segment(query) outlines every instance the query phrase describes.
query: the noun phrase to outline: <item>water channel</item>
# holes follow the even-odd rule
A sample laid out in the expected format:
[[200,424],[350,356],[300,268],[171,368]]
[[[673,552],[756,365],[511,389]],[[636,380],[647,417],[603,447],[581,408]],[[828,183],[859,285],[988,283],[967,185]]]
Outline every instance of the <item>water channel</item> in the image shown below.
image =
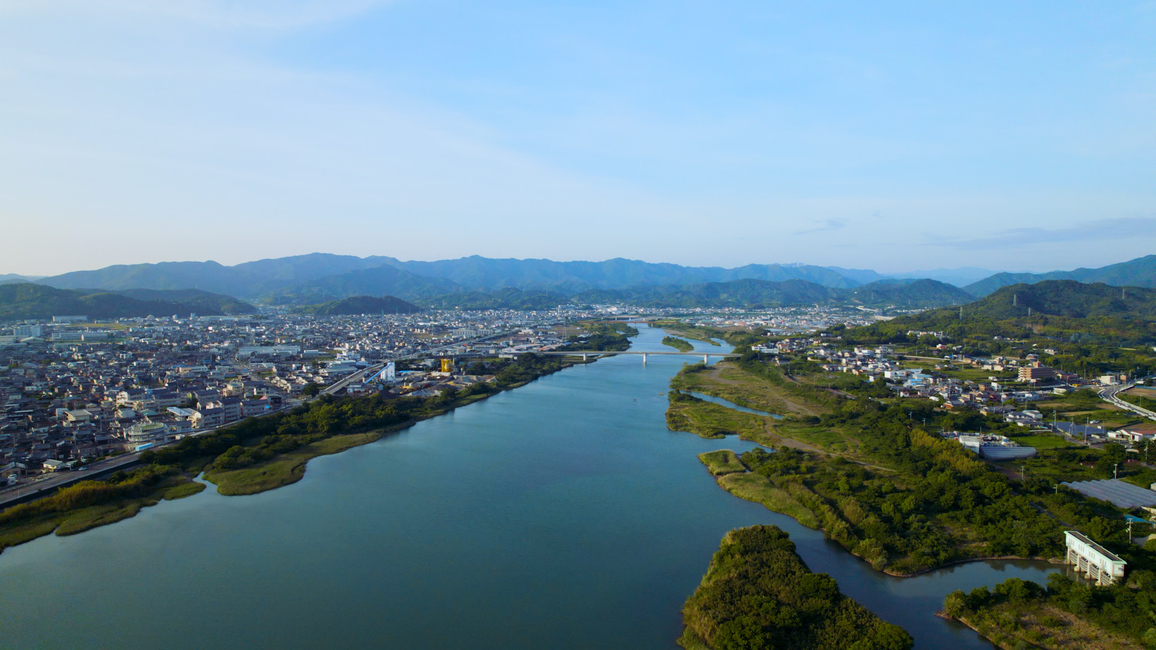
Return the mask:
[[[210,491],[147,509],[132,519],[71,537],[48,536],[0,554],[0,643],[3,647],[228,648],[278,647],[515,648],[672,648],[680,630],[679,607],[697,585],[722,536],[733,527],[772,522],[788,531],[811,570],[832,574],[844,592],[916,636],[918,648],[991,648],[971,631],[932,616],[946,593],[1016,577],[1041,581],[1056,568],[1038,563],[972,563],[907,580],[880,575],[817,532],[718,489],[695,455],[718,448],[750,449],[751,442],[707,440],[664,428],[668,381],[685,360],[653,355],[644,366],[637,356],[623,355],[572,368],[343,454],[312,460],[302,482],[249,497],[224,497]],[[643,329],[633,349],[663,351],[661,330]]]

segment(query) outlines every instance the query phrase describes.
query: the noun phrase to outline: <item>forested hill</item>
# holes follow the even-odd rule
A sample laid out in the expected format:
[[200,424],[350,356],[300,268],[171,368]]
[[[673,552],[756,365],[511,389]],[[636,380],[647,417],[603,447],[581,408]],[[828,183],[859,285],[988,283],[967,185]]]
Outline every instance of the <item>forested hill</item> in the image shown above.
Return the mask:
[[192,313],[200,315],[227,315],[256,313],[255,307],[231,297],[194,290],[174,291],[140,291],[114,292],[87,290],[63,290],[29,283],[0,284],[0,320],[47,319],[55,315],[84,315],[92,319],[145,317],[150,316],[187,316]]
[[422,306],[434,309],[486,310],[492,309],[537,310],[549,310],[571,301],[565,294],[548,291],[524,291],[513,288],[507,288],[490,292],[482,291],[473,291],[454,293],[423,299],[418,301]]
[[973,300],[974,296],[956,286],[929,279],[915,280],[884,280],[867,284],[849,291],[850,296],[848,301],[866,306],[880,306],[889,305],[902,308],[921,308],[963,304]]
[[[1078,318],[1132,318],[1149,319],[1156,318],[1156,290],[1137,287],[1116,287],[1101,283],[1086,284],[1071,280],[1051,280],[1032,284],[1018,284],[1005,287],[977,301],[964,305],[965,316],[999,320],[1026,317],[1030,314]],[[959,317],[958,309],[936,309],[911,317],[915,321],[928,323],[950,321]]]
[[1051,280],[1030,284],[1018,284],[1002,288],[982,299],[957,307],[935,309],[848,331],[847,336],[853,340],[883,340],[904,336],[908,330],[941,331],[955,339],[977,334],[1023,337],[1035,334],[1056,337],[1095,337],[1107,340],[1143,342],[1156,340],[1156,290],[1138,287],[1118,287],[1100,283],[1086,284],[1071,280]]
[[880,281],[852,289],[831,288],[802,280],[775,282],[756,280],[738,280],[729,282],[681,286],[638,287],[624,290],[583,292],[575,296],[572,301],[582,303],[608,303],[621,302],[645,307],[668,308],[724,307],[755,308],[801,305],[842,303],[878,307],[922,308],[933,306],[958,304],[971,300],[971,296],[956,287],[932,280],[904,281]]
[[405,314],[421,311],[420,307],[404,300],[391,296],[374,297],[370,296],[356,296],[319,304],[300,307],[295,310],[296,312],[323,316],[346,315]]
[[1099,268],[1081,268],[1070,271],[1055,271],[1043,274],[1021,273],[999,273],[964,287],[971,294],[980,297],[989,295],[1002,287],[1025,283],[1034,283],[1050,280],[1073,280],[1085,283],[1103,283],[1116,286],[1156,287],[1156,254]]

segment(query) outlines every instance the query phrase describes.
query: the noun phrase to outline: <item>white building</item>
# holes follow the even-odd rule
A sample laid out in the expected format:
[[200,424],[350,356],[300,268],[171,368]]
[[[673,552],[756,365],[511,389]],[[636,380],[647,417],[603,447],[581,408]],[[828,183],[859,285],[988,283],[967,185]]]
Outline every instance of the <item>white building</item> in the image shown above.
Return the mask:
[[1077,531],[1065,531],[1065,538],[1067,549],[1067,562],[1086,574],[1089,579],[1095,580],[1101,585],[1109,585],[1123,577],[1125,568],[1126,562]]

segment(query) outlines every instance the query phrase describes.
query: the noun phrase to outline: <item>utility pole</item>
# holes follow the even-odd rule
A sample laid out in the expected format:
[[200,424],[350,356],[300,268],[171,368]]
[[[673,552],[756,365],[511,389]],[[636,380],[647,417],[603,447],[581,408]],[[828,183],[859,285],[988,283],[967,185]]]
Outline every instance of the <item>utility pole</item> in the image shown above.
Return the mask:
[[1058,490],[1060,486],[1057,482],[1057,484],[1054,484],[1055,492],[1056,495],[1058,495]]
[[1021,465],[1020,470],[1021,479],[1021,483],[1023,483],[1025,479],[1024,480],[1024,475],[1025,469],[1024,465]]
[[1114,479],[1118,478],[1118,463],[1117,463],[1115,464],[1114,465]]

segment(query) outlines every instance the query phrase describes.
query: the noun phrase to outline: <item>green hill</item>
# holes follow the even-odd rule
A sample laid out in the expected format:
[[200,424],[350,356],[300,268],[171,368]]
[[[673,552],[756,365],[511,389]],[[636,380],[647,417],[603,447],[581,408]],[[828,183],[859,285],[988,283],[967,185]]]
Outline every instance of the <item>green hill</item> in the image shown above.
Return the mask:
[[139,291],[117,292],[93,290],[63,290],[37,284],[17,283],[0,285],[0,320],[47,319],[55,315],[85,315],[91,319],[126,318],[150,316],[187,316],[192,313],[200,315],[226,315],[256,313],[256,307],[230,297],[195,290],[175,291]]
[[1042,274],[1022,273],[998,273],[963,288],[975,296],[985,296],[993,293],[1002,287],[1025,283],[1029,284],[1049,280],[1073,280],[1085,283],[1102,283],[1115,286],[1131,286],[1156,288],[1156,254],[1099,268],[1081,268],[1071,271],[1056,271]]
[[583,292],[573,297],[573,302],[594,304],[625,303],[643,307],[664,308],[713,308],[728,307],[753,309],[786,306],[822,304],[856,304],[875,307],[921,308],[966,302],[971,296],[958,288],[935,280],[884,280],[850,289],[828,287],[804,280],[790,280],[779,282],[750,279],[727,282],[714,282],[695,285],[669,285],[653,287],[637,287],[619,290],[603,290]]
[[1086,284],[1071,280],[1047,280],[1032,284],[1017,284],[1001,288],[990,295],[963,306],[935,309],[862,328],[847,331],[853,340],[879,340],[902,336],[908,330],[941,331],[954,339],[973,334],[997,335],[1021,339],[1034,334],[1069,338],[1096,337],[1105,340],[1135,342],[1156,340],[1156,289],[1137,287],[1116,287],[1101,283]]
[[550,310],[568,302],[568,298],[560,293],[544,291],[523,291],[512,287],[493,291],[473,291],[447,294],[417,301],[423,306],[434,309],[486,310],[491,309],[533,310]]
[[392,296],[373,297],[369,296],[354,296],[321,304],[298,307],[295,312],[323,316],[350,315],[406,314],[421,311],[421,307]]

